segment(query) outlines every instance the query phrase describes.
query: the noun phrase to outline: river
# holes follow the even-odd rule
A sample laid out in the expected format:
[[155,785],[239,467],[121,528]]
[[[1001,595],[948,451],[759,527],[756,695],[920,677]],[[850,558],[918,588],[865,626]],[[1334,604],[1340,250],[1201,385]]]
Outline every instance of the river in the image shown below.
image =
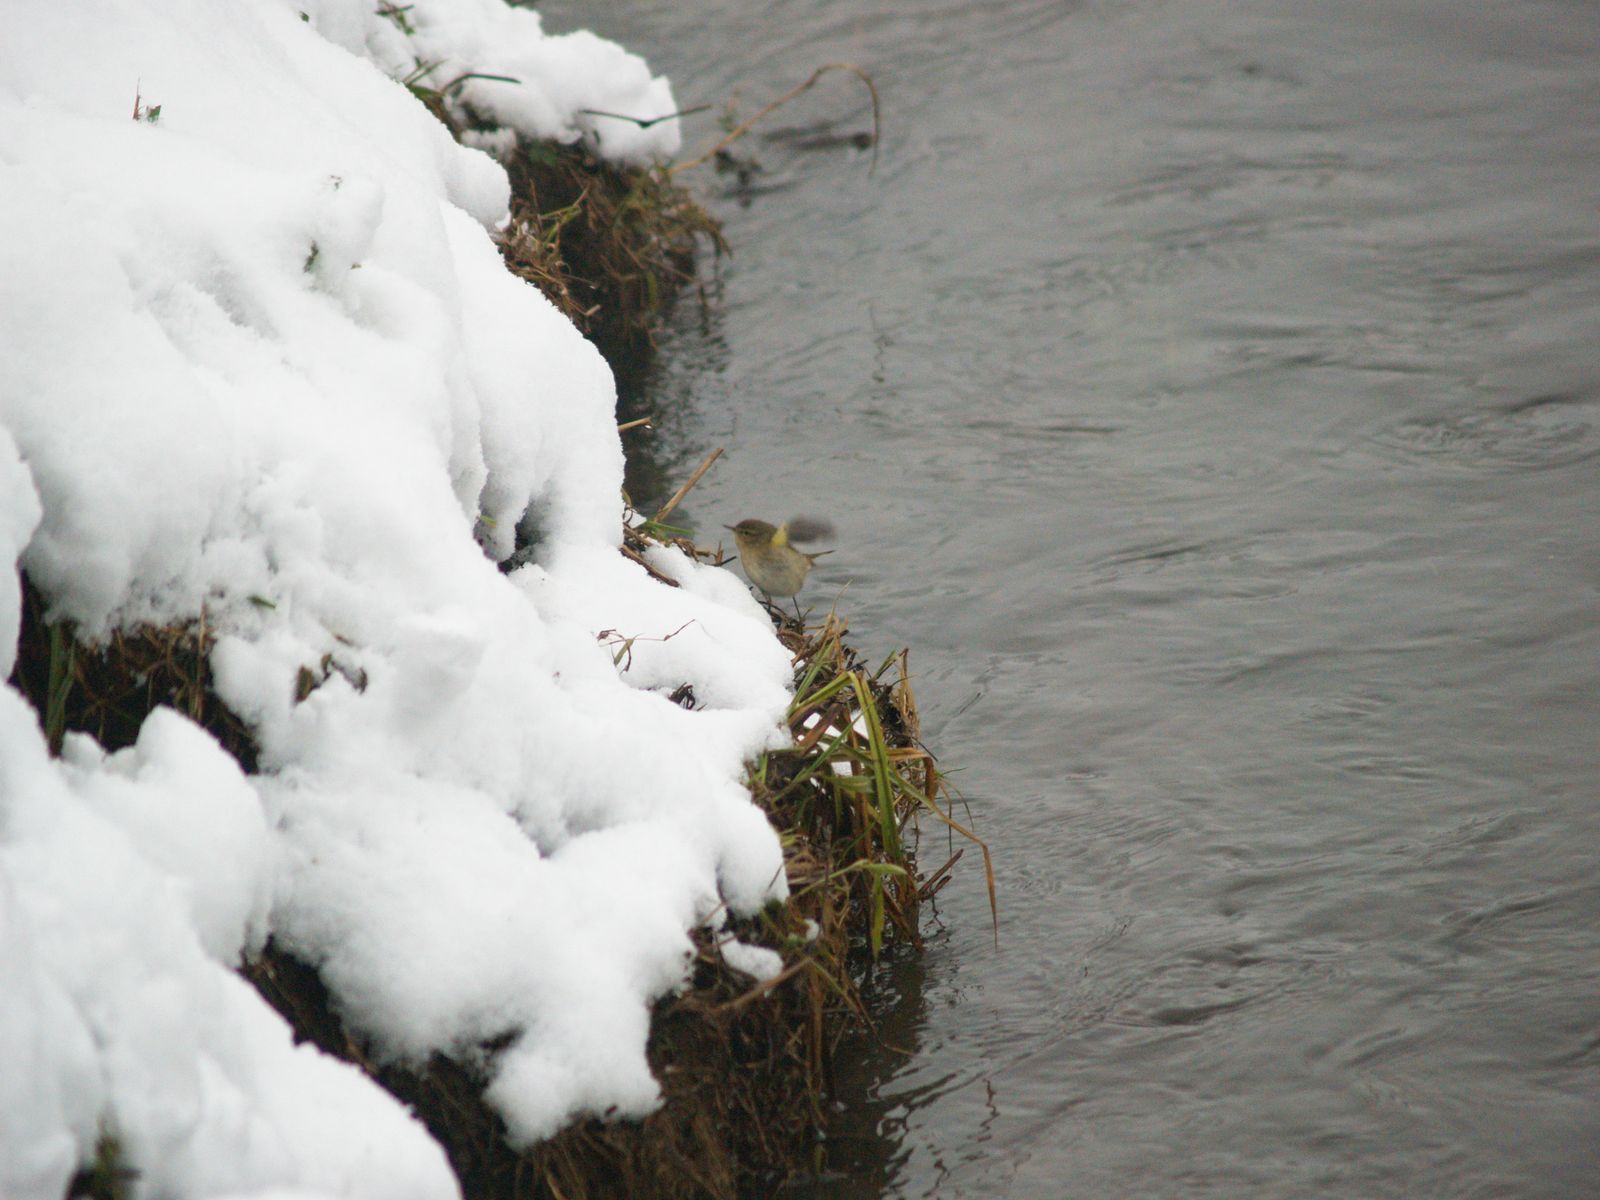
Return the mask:
[[[1460,5],[1438,0],[919,3],[563,0],[539,5],[551,29],[588,26],[637,50],[673,79],[680,102],[752,111],[828,62],[868,70],[884,101],[878,162],[850,136],[871,128],[864,86],[835,71],[733,148],[760,165],[746,180],[694,172],[734,247],[705,306],[680,303],[638,403],[662,415],[648,450],[674,484],[714,445],[728,451],[679,514],[707,534],[742,517],[826,513],[840,533],[805,594],[820,609],[837,599],[870,657],[908,645],[927,734],[995,853],[999,946],[971,855],[940,898],[923,959],[885,964],[876,987],[884,1043],[851,1053],[828,1175],[796,1193],[832,1197],[1572,1197],[1600,1191],[1600,4],[1573,0]],[[691,121],[690,149],[717,135],[708,113]]]

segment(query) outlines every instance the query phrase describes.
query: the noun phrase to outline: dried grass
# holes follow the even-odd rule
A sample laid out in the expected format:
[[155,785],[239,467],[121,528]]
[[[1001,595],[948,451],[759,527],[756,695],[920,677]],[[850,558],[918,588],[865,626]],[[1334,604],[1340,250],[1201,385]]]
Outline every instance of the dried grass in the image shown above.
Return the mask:
[[521,141],[505,163],[512,182],[511,220],[499,238],[502,252],[511,271],[536,285],[613,361],[653,345],[653,320],[694,277],[697,248],[706,242],[719,254],[727,249],[719,224],[660,168],[621,167],[599,160],[582,147]]
[[248,773],[256,769],[257,747],[249,728],[214,696],[208,660],[215,639],[204,618],[167,626],[143,625],[127,631],[115,631],[101,646],[82,643],[69,623],[48,620],[48,605],[39,591],[24,574],[22,619],[17,661],[9,682],[39,711],[52,753],[59,753],[67,731],[89,733],[109,752],[134,744],[145,717],[159,705],[169,705],[209,731]]

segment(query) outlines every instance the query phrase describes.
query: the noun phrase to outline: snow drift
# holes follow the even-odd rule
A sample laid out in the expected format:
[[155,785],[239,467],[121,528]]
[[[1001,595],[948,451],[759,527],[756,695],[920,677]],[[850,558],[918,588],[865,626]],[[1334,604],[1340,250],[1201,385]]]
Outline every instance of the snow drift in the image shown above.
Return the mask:
[[[485,153],[457,145],[397,79],[428,63],[439,84],[476,72],[518,81],[467,80],[454,99],[529,136],[593,139],[602,151],[634,161],[676,149],[674,121],[644,129],[582,112],[670,113],[672,92],[635,57],[588,34],[547,38],[534,14],[490,0],[416,2],[401,25],[364,0],[77,0],[13,13],[0,56],[0,548],[87,641],[119,628],[206,618],[219,694],[256,732],[262,771],[249,777],[199,728],[170,710],[152,713],[134,746],[110,754],[78,734],[50,759],[36,716],[9,687],[0,698],[0,1194],[57,1197],[103,1133],[115,1133],[152,1194],[453,1195],[443,1155],[409,1115],[356,1071],[303,1047],[230,968],[267,938],[319,969],[342,1016],[381,1056],[410,1061],[497,1044],[488,1094],[517,1140],[542,1139],[580,1112],[647,1113],[658,1094],[643,1057],[650,1001],[683,981],[691,927],[784,894],[779,845],[741,786],[743,761],[770,743],[786,701],[787,657],[737,580],[661,552],[683,588],[666,587],[617,555],[622,467],[609,370],[544,297],[505,272],[489,237],[508,205],[505,174]],[[20,618],[17,580],[0,588],[0,661],[10,673]],[[526,513],[540,530],[532,561],[507,574],[498,567]],[[603,629],[640,637],[622,664],[595,637]],[[297,703],[296,674],[326,661],[326,681]],[[687,681],[703,707],[685,712],[665,695]]]

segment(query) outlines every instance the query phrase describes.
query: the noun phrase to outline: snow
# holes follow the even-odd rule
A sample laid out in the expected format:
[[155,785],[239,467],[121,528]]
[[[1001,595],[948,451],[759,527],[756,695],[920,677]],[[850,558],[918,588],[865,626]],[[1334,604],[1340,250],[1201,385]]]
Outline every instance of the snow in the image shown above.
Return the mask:
[[[619,555],[621,460],[610,371],[564,317],[502,266],[489,234],[507,213],[505,172],[484,152],[459,146],[397,80],[429,64],[432,87],[480,73],[447,93],[455,111],[637,162],[677,148],[676,122],[641,127],[583,110],[653,117],[673,111],[671,89],[636,57],[587,33],[546,38],[536,14],[491,0],[419,0],[406,10],[409,35],[366,0],[78,0],[19,11],[0,46],[0,560],[25,570],[59,619],[90,641],[142,622],[206,621],[218,694],[257,734],[261,772],[247,777],[203,729],[170,709],[151,713],[134,745],[112,752],[75,733],[52,760],[36,715],[9,686],[0,689],[0,1196],[59,1197],[104,1130],[118,1136],[148,1195],[448,1197],[457,1193],[440,1149],[408,1113],[357,1070],[292,1043],[288,1029],[233,969],[267,940],[318,968],[340,1015],[378,1060],[417,1063],[440,1051],[479,1065],[514,1141],[538,1141],[582,1113],[647,1114],[660,1096],[643,1056],[651,1002],[685,980],[693,928],[784,895],[781,849],[742,785],[744,762],[778,740],[790,662],[738,580],[666,548],[651,553],[671,588]],[[0,585],[0,659],[10,674],[20,620],[19,577]],[[523,519],[538,536],[529,563],[501,572]],[[735,947],[746,971],[767,976],[774,962]],[[689,712],[666,697],[687,682],[700,708]]]
[[674,154],[682,144],[677,121],[662,120],[678,111],[668,81],[651,75],[644,61],[615,44],[585,31],[545,36],[539,14],[528,8],[510,8],[500,0],[440,0],[393,8],[405,11],[385,18],[378,4],[356,5],[344,0],[293,0],[292,5],[330,40],[379,64],[386,74],[445,92],[453,111],[462,118],[476,113],[501,125],[565,143],[586,139],[608,158],[642,164]]
[[[158,869],[137,841],[96,812],[113,780],[123,799],[151,811],[168,802],[185,814],[208,797],[183,794],[186,787],[203,786],[220,750],[209,744],[183,781],[63,768],[49,760],[32,712],[9,687],[0,693],[0,993],[0,1192],[9,1197],[58,1197],[103,1128],[116,1132],[149,1194],[195,1196],[295,1183],[330,1196],[448,1197],[454,1186],[442,1153],[398,1103],[377,1092],[356,1069],[292,1044],[288,1027],[210,949],[236,959],[242,944],[205,946],[193,920],[200,896],[187,877]],[[148,759],[204,738],[197,730],[174,734],[179,717],[167,713]]]
[[62,751],[63,778],[95,815],[119,830],[138,847],[148,864],[167,876],[193,930],[208,955],[225,965],[237,961],[242,950],[259,950],[264,942],[272,897],[273,846],[260,800],[237,764],[202,729],[170,709],[157,709],[144,722],[135,745],[107,756],[87,735],[69,735]]
[[742,942],[732,937],[727,937],[718,943],[719,951],[728,966],[763,982],[776,978],[780,973],[783,967],[781,956],[771,949]]
[[[27,469],[20,460],[15,442],[6,428],[0,425],[0,562],[15,562],[27,544],[39,520],[40,511],[38,498]],[[21,580],[13,578],[0,583],[0,672],[9,677],[14,666],[17,641],[21,618]]]

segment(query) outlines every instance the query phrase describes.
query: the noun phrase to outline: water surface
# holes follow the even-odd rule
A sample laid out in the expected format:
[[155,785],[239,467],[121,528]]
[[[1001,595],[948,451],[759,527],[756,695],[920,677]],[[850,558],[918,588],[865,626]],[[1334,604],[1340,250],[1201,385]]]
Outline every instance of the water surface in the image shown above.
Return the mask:
[[874,4],[867,0],[687,0],[671,5],[543,3],[551,27],[592,26],[646,54],[687,105],[738,96],[746,114],[831,60],[869,69],[885,101],[880,162],[849,142],[869,122],[860,84],[835,74],[737,148],[760,162],[748,185],[700,175],[735,247],[710,310],[680,305],[644,402],[667,415],[651,449],[674,484],[714,445],[728,450],[683,514],[707,530],[746,517],[828,512],[841,530],[807,597],[840,604],[869,651],[911,645],[928,740],[952,768],[996,857],[1001,911],[998,950],[976,870],[945,891],[925,959],[883,969],[884,1038],[909,1052],[865,1051],[850,1069],[827,1196],[1575,1197],[1600,1187],[1600,754],[1600,5],[1313,2]]

